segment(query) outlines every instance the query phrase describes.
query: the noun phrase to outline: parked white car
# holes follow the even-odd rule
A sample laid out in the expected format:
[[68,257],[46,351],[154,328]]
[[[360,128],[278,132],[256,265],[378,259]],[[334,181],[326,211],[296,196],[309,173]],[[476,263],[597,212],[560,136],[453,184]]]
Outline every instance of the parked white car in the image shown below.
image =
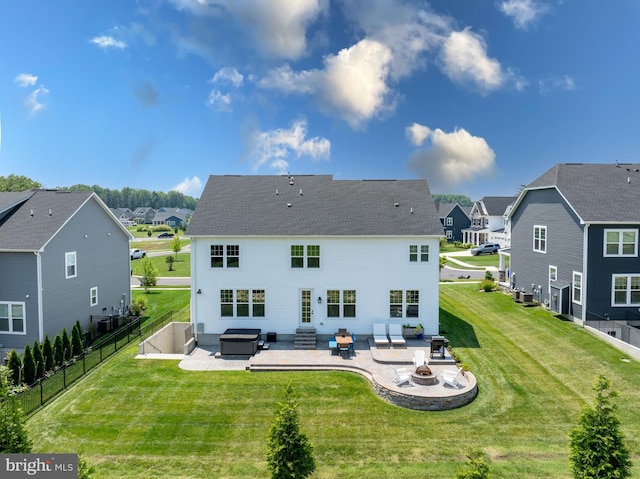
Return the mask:
[[131,248],[130,253],[131,260],[144,258],[146,256],[146,252],[145,250],[137,249],[132,249]]

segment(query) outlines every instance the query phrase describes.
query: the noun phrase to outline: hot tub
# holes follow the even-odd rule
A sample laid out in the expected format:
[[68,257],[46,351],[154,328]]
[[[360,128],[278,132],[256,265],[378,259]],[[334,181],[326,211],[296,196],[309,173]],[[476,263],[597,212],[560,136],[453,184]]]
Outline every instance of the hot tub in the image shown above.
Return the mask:
[[254,329],[234,328],[232,329],[227,329],[220,337],[220,351],[222,355],[254,355],[257,351],[259,342],[261,338],[261,329]]

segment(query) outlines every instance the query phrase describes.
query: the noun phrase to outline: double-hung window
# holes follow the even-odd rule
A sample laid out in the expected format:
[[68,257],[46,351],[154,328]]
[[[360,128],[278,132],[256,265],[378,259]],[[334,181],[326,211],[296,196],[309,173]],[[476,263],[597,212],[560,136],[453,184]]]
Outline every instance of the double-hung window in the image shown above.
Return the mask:
[[400,318],[404,317],[409,318],[415,318],[419,317],[419,290],[390,290],[389,302],[390,312],[390,318]]
[[572,294],[573,302],[578,304],[582,304],[582,273],[578,272],[573,272],[573,281]]
[[97,287],[93,287],[91,288],[90,289],[90,306],[96,306],[98,303],[98,289]]
[[547,249],[547,226],[534,225],[533,238],[533,251],[535,252],[546,253]]
[[613,256],[634,257],[638,256],[638,229],[604,229],[604,250],[603,255],[609,257]]
[[446,217],[446,226],[453,226],[454,219],[452,218],[454,217]]
[[429,262],[429,245],[409,245],[409,262]]
[[265,290],[256,290],[240,289],[237,290],[229,289],[220,290],[221,317],[235,317],[239,318],[256,317],[265,317]]
[[320,268],[320,245],[291,245],[291,268],[304,268],[306,259],[306,268]]
[[72,278],[77,276],[77,256],[76,252],[66,252],[65,255],[65,278],[67,279]]
[[327,290],[327,317],[332,318],[356,318],[356,290]]
[[0,302],[0,332],[5,333],[22,334],[26,334],[25,325],[25,303],[21,302]]
[[239,268],[240,256],[239,249],[239,245],[211,245],[210,251],[211,259],[211,268],[222,268],[226,266],[228,268]]
[[612,306],[640,306],[640,274],[616,274],[612,276]]

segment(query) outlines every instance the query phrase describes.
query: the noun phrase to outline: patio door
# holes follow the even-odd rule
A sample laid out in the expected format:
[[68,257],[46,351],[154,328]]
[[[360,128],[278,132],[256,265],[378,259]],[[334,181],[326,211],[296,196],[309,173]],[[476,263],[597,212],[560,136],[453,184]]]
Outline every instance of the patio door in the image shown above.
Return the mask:
[[300,327],[310,327],[312,322],[312,290],[308,289],[300,289]]

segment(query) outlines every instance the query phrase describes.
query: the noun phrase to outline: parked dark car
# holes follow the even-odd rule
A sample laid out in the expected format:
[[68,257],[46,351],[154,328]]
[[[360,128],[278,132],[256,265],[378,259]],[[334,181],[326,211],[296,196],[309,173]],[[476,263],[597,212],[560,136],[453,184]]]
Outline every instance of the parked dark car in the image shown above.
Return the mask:
[[159,233],[158,238],[170,238],[174,237],[174,233],[164,232],[160,234]]
[[485,243],[471,249],[470,251],[473,256],[484,254],[493,254],[497,253],[500,248],[500,245],[495,243]]

